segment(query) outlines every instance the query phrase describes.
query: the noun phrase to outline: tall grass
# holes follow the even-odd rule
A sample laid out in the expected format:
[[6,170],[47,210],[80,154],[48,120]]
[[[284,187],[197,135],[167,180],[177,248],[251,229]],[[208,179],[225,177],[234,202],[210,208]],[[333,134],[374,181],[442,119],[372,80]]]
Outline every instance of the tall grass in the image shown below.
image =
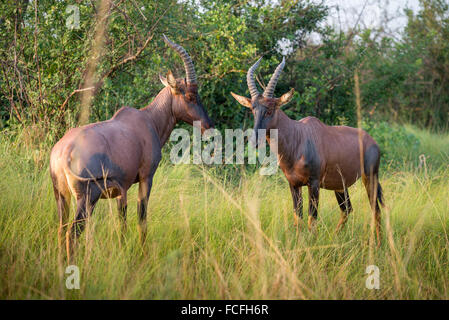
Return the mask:
[[[383,244],[377,249],[369,246],[371,215],[365,190],[359,181],[349,190],[354,210],[343,232],[337,235],[334,230],[340,215],[336,199],[332,191],[321,190],[317,233],[310,234],[304,219],[297,228],[293,226],[293,213],[290,192],[282,173],[269,177],[243,173],[238,184],[211,174],[210,170],[196,166],[163,164],[157,171],[149,205],[147,242],[142,247],[138,242],[136,208],[136,185],[130,189],[128,200],[128,228],[124,241],[120,241],[120,226],[115,200],[100,200],[80,241],[75,263],[81,270],[80,290],[68,290],[65,286],[65,265],[58,265],[57,231],[58,225],[56,209],[46,158],[48,150],[35,149],[23,139],[12,142],[3,137],[0,146],[0,298],[73,299],[111,298],[124,299],[179,299],[183,298],[206,299],[410,299],[449,298],[448,238],[449,226],[449,168],[444,165],[424,173],[424,169],[384,172],[381,178],[387,209],[383,211]],[[424,140],[421,144],[429,156],[427,165],[431,165],[433,152],[449,149],[449,139],[408,128]],[[380,268],[380,290],[366,289],[366,267],[373,264]],[[426,145],[440,144],[436,149]]]

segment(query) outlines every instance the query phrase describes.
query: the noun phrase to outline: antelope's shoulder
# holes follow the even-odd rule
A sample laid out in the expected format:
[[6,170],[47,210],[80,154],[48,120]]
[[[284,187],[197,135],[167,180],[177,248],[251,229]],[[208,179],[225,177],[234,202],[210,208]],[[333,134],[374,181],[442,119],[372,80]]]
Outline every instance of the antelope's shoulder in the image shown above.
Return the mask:
[[322,121],[315,117],[311,116],[308,116],[297,121],[302,124],[313,125],[325,125]]
[[117,120],[126,119],[130,117],[136,117],[140,115],[140,111],[137,109],[128,106],[124,106],[117,111],[116,112],[111,119],[112,120]]
[[125,130],[136,133],[146,128],[152,133],[154,128],[149,128],[151,127],[151,123],[147,114],[141,110],[126,106],[124,106],[118,110],[110,120],[105,122],[117,127],[119,126],[121,130]]

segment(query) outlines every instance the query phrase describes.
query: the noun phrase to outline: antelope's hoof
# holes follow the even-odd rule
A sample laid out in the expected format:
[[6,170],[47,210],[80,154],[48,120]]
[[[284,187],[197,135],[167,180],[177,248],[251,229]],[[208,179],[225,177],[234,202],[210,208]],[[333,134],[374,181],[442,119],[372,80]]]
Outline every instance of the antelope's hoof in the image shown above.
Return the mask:
[[295,212],[294,217],[294,226],[297,227],[299,226],[299,218],[296,214]]
[[309,231],[314,232],[316,231],[316,218],[315,218],[311,216],[309,216],[308,221],[308,227]]
[[346,219],[340,219],[339,224],[338,222],[337,226],[335,230],[335,234],[336,232],[337,234],[342,230],[345,225],[346,221]]
[[146,240],[146,233],[144,232],[140,233],[139,234],[139,241],[142,247],[144,247]]

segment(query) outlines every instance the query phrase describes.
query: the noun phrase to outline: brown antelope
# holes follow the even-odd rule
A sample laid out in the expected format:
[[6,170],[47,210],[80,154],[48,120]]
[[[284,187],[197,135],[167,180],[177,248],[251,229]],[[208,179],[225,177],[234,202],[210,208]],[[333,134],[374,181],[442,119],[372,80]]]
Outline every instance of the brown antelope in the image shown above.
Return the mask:
[[309,216],[308,225],[311,230],[316,222],[320,188],[334,190],[341,212],[341,217],[336,230],[338,231],[343,227],[352,208],[349,197],[348,189],[360,176],[366,188],[375,219],[377,239],[377,244],[380,245],[380,211],[379,204],[383,204],[381,187],[378,181],[378,173],[380,157],[380,151],[376,142],[363,130],[345,126],[327,126],[315,117],[307,117],[298,121],[290,119],[280,108],[292,99],[294,88],[277,99],[273,97],[276,84],[285,64],[285,58],[276,69],[262,95],[258,91],[254,79],[254,72],[260,62],[261,58],[247,71],[247,84],[251,95],[251,99],[231,93],[240,104],[251,109],[254,116],[254,128],[252,140],[257,145],[260,140],[258,136],[258,129],[266,129],[266,138],[271,147],[275,142],[274,138],[270,139],[270,129],[278,129],[278,162],[289,183],[292,196],[295,215],[295,226],[298,222],[298,216],[302,218],[302,186],[307,185],[309,193]]
[[[160,80],[165,86],[148,106],[139,110],[127,107],[122,108],[109,120],[91,124],[69,130],[53,147],[50,158],[50,170],[59,216],[59,246],[63,244],[62,236],[66,231],[66,249],[69,260],[73,249],[74,241],[81,233],[99,198],[117,198],[118,209],[124,231],[126,227],[127,191],[134,183],[139,183],[138,199],[139,235],[143,244],[146,233],[146,212],[154,175],[161,158],[161,149],[169,137],[176,123],[181,120],[190,124],[194,121],[200,121],[202,131],[211,128],[213,124],[203,106],[198,93],[197,80],[192,60],[186,51],[179,45],[172,42],[164,36],[164,41],[179,54],[184,63],[187,79],[175,79],[170,70],[166,77],[160,76]],[[74,221],[67,231],[67,224],[71,194],[76,198],[77,207]]]

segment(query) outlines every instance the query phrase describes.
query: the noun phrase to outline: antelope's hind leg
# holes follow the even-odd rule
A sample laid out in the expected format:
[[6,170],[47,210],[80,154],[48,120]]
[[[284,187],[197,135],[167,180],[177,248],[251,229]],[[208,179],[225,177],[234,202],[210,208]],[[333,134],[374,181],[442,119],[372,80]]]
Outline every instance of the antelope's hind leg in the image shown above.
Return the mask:
[[138,204],[137,209],[139,222],[138,225],[139,236],[141,244],[143,245],[146,239],[147,225],[147,210],[150,193],[151,192],[153,176],[151,176],[144,180],[139,183]]
[[126,219],[127,213],[127,195],[125,191],[122,195],[117,198],[117,204],[118,212],[121,226],[121,239],[122,241],[126,233],[127,227]]
[[72,223],[66,234],[66,247],[67,257],[68,261],[71,261],[74,251],[74,247],[76,246],[76,242],[83,230],[84,230],[87,218],[90,216],[94,208],[102,193],[102,189],[97,184],[97,182],[87,182],[85,189],[87,191],[77,198],[77,208],[75,216],[75,219]]
[[65,235],[67,231],[67,225],[70,211],[70,207],[71,197],[70,193],[66,194],[61,194],[55,187],[54,191],[57,204],[57,208],[59,221],[58,236],[58,246],[59,256],[62,260],[63,253],[63,249],[65,246]]
[[315,229],[318,212],[319,196],[320,189],[319,185],[319,181],[312,181],[308,187],[309,195],[309,208],[308,227],[311,232]]
[[348,216],[352,211],[352,207],[347,189],[345,188],[343,192],[335,191],[336,198],[340,208],[341,212],[341,216],[336,228],[336,232],[338,232],[343,228],[347,221],[348,217]]

